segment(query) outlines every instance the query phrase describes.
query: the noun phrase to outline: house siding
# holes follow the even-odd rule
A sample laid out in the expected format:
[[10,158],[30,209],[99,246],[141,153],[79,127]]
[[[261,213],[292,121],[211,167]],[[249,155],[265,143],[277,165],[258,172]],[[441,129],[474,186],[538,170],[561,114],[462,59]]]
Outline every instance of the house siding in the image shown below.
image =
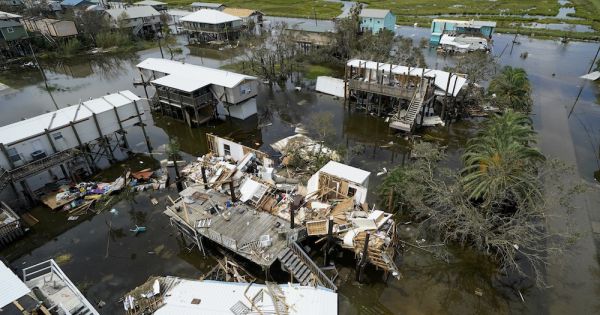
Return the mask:
[[395,29],[396,18],[394,14],[389,13],[383,18],[360,17],[361,22],[360,26],[362,31],[370,31],[373,33],[379,33],[382,29],[386,29],[393,32]]
[[[20,39],[27,38],[27,33],[24,28],[23,26],[13,26],[13,27],[9,27],[1,28],[0,31],[4,40],[7,41],[11,41]],[[13,32],[8,31],[12,28]]]

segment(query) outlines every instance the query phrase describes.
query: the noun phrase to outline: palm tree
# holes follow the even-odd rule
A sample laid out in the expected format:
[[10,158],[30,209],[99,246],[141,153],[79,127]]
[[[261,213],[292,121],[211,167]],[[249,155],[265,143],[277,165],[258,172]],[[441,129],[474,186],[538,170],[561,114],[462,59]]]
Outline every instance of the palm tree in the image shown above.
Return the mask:
[[504,114],[493,117],[486,124],[483,130],[474,138],[469,141],[466,151],[462,157],[465,166],[462,171],[461,183],[465,192],[470,199],[489,203],[498,201],[503,202],[509,201],[514,204],[516,202],[534,202],[541,197],[541,192],[537,178],[537,167],[545,158],[537,148],[531,146],[535,144],[535,133],[528,117],[523,114],[507,110]]
[[513,110],[526,113],[531,111],[532,102],[531,93],[531,88],[527,74],[525,70],[521,68],[513,68],[509,66],[505,66],[502,70],[490,83],[488,91],[489,95],[495,95],[494,99],[497,105],[502,109],[513,109]]

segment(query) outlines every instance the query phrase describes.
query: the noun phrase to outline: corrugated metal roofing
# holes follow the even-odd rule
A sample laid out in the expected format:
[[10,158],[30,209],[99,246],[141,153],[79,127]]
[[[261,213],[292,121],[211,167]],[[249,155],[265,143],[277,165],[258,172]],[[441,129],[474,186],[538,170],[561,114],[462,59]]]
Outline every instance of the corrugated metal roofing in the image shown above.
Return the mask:
[[228,22],[237,21],[241,21],[240,18],[217,10],[207,9],[201,9],[191,14],[181,18],[181,21],[193,22],[207,24],[220,24]]
[[202,85],[205,81],[222,87],[232,88],[239,84],[245,80],[256,80],[256,77],[236,73],[222,70],[190,64],[180,62],[166,59],[154,58],[148,58],[137,65],[138,68],[169,74],[169,77],[174,76],[170,79],[166,79],[161,82],[167,82],[175,86],[179,86],[183,89],[190,89],[194,83],[186,82],[189,81],[200,81]]
[[30,292],[30,290],[9,268],[0,261],[0,309],[16,300]]
[[137,18],[157,16],[161,14],[151,6],[145,6],[134,6],[126,8],[120,8],[105,10],[113,19],[118,19],[120,15],[124,12],[128,15],[130,19]]
[[133,4],[138,5],[144,5],[148,6],[161,5],[167,5],[165,4],[167,3],[158,1],[150,0],[146,0],[142,1],[136,2]]
[[206,86],[211,85],[211,82],[200,79],[196,77],[180,74],[171,74],[152,81],[151,82],[158,85],[170,87],[179,90],[187,92],[192,92]]
[[193,7],[201,7],[214,8],[218,8],[224,5],[220,3],[196,2],[194,2],[190,5]]
[[[435,84],[437,88],[448,93],[454,92],[453,96],[457,95],[465,84],[466,84],[467,80],[461,76],[453,75],[450,77],[450,73],[445,71],[440,70],[417,68],[384,63],[378,63],[374,61],[369,61],[358,59],[354,59],[347,62],[347,66],[352,66],[358,68],[364,68],[376,70],[376,69],[389,72],[391,67],[392,72],[396,74],[401,74],[421,77],[423,75],[426,77],[435,78]],[[448,85],[448,81],[450,78],[450,84]],[[448,91],[445,90],[448,87]]]
[[[248,306],[248,297],[254,297],[260,290],[264,290],[262,301],[258,298],[255,305],[264,310],[269,310],[271,314],[274,309],[273,301],[268,293],[265,285],[253,284],[248,288],[249,284],[245,283],[222,282],[206,280],[202,281],[194,280],[182,280],[167,293],[162,307],[155,311],[154,315],[228,315],[232,314],[231,308],[240,301]],[[307,314],[314,315],[338,315],[337,304],[337,293],[328,289],[303,286],[295,284],[279,285],[285,297],[285,303],[290,306],[288,314],[293,315]]]
[[462,27],[479,28],[485,26],[492,27],[496,27],[496,22],[490,21],[479,21],[471,20],[467,21],[463,20],[459,20],[439,19],[435,19],[431,22],[434,23],[452,23]]
[[124,91],[83,102],[83,106],[75,105],[70,106],[51,112],[40,115],[8,125],[0,127],[0,143],[8,145],[17,141],[44,133],[46,129],[53,129],[69,125],[69,123],[90,117],[95,113],[98,114],[111,110],[115,107],[120,107],[130,104],[134,101],[141,100],[136,95],[129,91]]
[[22,16],[14,14],[2,11],[0,11],[0,20],[8,19],[12,19],[19,18]]
[[362,9],[359,15],[360,17],[379,18],[383,19],[384,18],[392,11],[385,9]]
[[358,184],[362,184],[370,177],[370,172],[357,168],[348,165],[333,161],[329,161],[326,165],[322,167],[319,171],[345,179]]

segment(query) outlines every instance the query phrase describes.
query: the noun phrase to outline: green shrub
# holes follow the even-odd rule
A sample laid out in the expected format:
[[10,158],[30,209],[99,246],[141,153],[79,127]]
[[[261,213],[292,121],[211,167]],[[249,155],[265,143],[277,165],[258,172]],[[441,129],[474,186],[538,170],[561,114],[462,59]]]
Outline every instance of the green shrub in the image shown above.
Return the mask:
[[118,46],[116,47],[121,47],[131,45],[131,41],[128,35],[118,32],[104,32],[97,35],[96,40],[97,46],[103,48],[108,48]]

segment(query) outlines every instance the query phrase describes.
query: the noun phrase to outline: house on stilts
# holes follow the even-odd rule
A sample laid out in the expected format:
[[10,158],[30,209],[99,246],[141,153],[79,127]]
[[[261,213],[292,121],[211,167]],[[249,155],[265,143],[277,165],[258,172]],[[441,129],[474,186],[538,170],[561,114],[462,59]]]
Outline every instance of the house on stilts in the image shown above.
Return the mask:
[[[72,180],[91,172],[104,165],[117,161],[118,154],[123,155],[130,151],[126,135],[127,129],[135,125],[141,126],[145,136],[144,123],[145,117],[142,100],[130,91],[121,91],[43,114],[0,127],[0,195],[9,185],[16,196],[24,195],[31,203],[38,197],[36,191],[42,190],[46,184],[52,183],[62,178]],[[147,137],[145,137],[149,150],[151,150]]]
[[243,120],[257,113],[256,99],[258,86],[258,79],[254,77],[227,71],[164,59],[149,58],[136,65],[140,71],[141,80],[147,92],[146,85],[151,85],[157,90],[151,102],[151,108],[165,114],[184,121],[190,126],[198,126],[214,118],[220,118],[231,117]]
[[379,116],[386,107],[390,114],[389,127],[395,129],[410,133],[418,126],[439,124],[443,123],[451,106],[455,108],[457,97],[467,82],[463,75],[438,70],[413,67],[356,59],[347,62],[345,70],[344,87],[344,96],[346,100],[353,98],[362,103],[370,110],[375,110]]

